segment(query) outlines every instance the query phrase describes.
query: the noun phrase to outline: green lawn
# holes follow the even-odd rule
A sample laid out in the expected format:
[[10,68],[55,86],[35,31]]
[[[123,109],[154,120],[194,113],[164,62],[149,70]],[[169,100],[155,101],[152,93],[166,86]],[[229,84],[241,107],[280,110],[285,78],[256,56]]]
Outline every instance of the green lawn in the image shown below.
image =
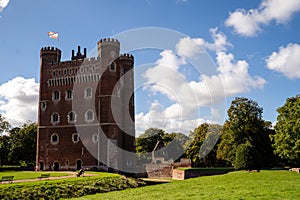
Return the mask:
[[65,176],[72,175],[69,173],[63,172],[42,172],[24,171],[3,171],[5,172],[0,172],[0,179],[3,176],[14,176],[14,180],[21,180],[30,179],[34,179],[38,178],[41,174],[46,173],[50,173],[50,176],[54,177],[55,176]]
[[300,174],[293,172],[278,170],[279,171],[271,170],[268,171],[264,170],[260,172],[248,172],[244,171],[232,172],[222,175],[201,177],[197,178],[151,186],[147,186],[138,188],[112,192],[99,194],[77,198],[83,200],[110,199],[134,200],[135,199],[159,200],[180,199],[240,199],[300,199]]

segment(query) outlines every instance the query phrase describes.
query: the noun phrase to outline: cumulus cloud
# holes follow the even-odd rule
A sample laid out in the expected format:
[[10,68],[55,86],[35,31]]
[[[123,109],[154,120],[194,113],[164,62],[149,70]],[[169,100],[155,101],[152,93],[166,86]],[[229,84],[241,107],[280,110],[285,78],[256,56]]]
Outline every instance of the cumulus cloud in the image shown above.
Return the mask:
[[2,12],[4,8],[8,5],[9,1],[10,0],[0,0],[0,12]]
[[206,49],[209,50],[217,52],[224,51],[226,50],[227,46],[232,46],[232,44],[227,41],[227,37],[222,32],[218,32],[218,28],[212,28],[214,29],[210,29],[210,33],[214,41],[213,43],[210,43],[206,41],[202,38],[195,38],[185,37],[179,40],[180,41],[176,44],[176,48],[178,55],[188,58],[192,58],[198,55],[200,54],[198,53],[203,53]]
[[39,88],[39,84],[35,82],[35,78],[27,79],[21,77],[17,77],[5,83],[0,86],[0,111],[9,121],[11,125],[16,126],[21,125],[29,121],[36,121],[37,117],[38,94]]
[[278,52],[274,52],[265,60],[266,62],[267,67],[272,70],[282,73],[287,77],[290,79],[293,79],[300,78],[300,59],[299,61],[300,53],[300,45],[298,44],[294,44],[290,43],[286,47],[282,46],[280,47]]
[[[148,89],[156,94],[159,93],[167,97],[172,103],[165,108],[157,101],[153,102],[148,113],[140,113],[136,115],[137,126],[140,132],[142,128],[159,127],[173,132],[176,127],[188,133],[201,123],[209,121],[207,116],[200,118],[197,113],[201,107],[208,107],[218,103],[227,96],[233,96],[242,93],[248,92],[252,89],[258,88],[262,88],[266,82],[263,78],[256,76],[251,76],[249,72],[249,64],[244,60],[240,60],[236,61],[233,54],[227,52],[227,47],[232,45],[227,41],[227,37],[216,29],[211,29],[212,43],[208,42],[201,38],[194,38],[186,37],[179,40],[176,46],[177,54],[167,49],[161,53],[161,58],[157,61],[155,66],[147,70],[144,75],[146,81],[146,85],[144,89]],[[216,56],[216,74],[213,75],[199,74],[198,80],[187,80],[185,76],[180,72],[180,68],[187,63],[187,59],[196,57],[205,50],[210,50],[215,52]],[[218,120],[222,117],[217,109],[212,109],[211,116],[215,118],[212,120]],[[214,124],[216,121],[209,120]]]
[[292,15],[300,10],[300,4],[299,0],[263,0],[259,7],[255,9],[246,10],[244,9],[238,9],[229,15],[228,19],[225,22],[226,26],[233,27],[236,33],[245,36],[254,36],[261,31],[261,26],[269,24],[273,20],[280,24],[285,23],[291,19]]

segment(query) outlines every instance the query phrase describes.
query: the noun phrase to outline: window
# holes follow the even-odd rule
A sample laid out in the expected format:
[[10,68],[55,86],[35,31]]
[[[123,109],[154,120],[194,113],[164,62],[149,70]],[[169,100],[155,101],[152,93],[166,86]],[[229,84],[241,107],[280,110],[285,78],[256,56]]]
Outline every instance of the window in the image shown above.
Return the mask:
[[72,133],[72,142],[75,143],[79,142],[79,137],[78,133],[74,133],[73,135]]
[[60,119],[60,117],[58,113],[53,113],[51,117],[51,123],[54,125],[59,123]]
[[66,93],[66,100],[71,100],[73,97],[72,90],[67,90]]
[[40,107],[42,111],[45,111],[47,107],[47,102],[45,101],[41,101],[40,103]]
[[85,115],[85,120],[86,122],[90,122],[94,121],[94,112],[90,110],[86,112]]
[[92,89],[91,88],[87,88],[85,89],[84,98],[92,98]]
[[54,91],[52,95],[52,100],[57,101],[61,100],[60,99],[60,92],[58,91]]
[[80,67],[80,73],[83,74],[84,72],[84,67]]
[[71,69],[69,69],[69,75],[71,76],[73,74],[73,70]]
[[70,114],[67,115],[67,120],[69,123],[73,123],[76,122],[76,113],[72,111],[68,113]]
[[59,138],[58,134],[55,133],[51,135],[51,139],[50,140],[51,144],[55,145],[58,144],[59,140]]
[[95,70],[95,66],[92,66],[91,70],[94,74]]
[[67,76],[67,69],[64,69],[63,71],[63,75],[66,76]]
[[115,71],[115,65],[113,61],[110,66],[110,71]]
[[52,76],[55,77],[56,77],[56,71],[54,69],[52,72]]
[[92,137],[92,142],[95,143],[99,142],[99,135],[97,134],[93,134]]

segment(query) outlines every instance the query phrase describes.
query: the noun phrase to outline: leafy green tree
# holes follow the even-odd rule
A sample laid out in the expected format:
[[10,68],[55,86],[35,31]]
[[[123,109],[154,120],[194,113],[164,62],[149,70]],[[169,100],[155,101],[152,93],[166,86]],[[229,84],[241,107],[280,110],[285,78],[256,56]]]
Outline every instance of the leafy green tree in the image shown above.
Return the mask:
[[0,113],[0,167],[4,166],[2,165],[4,164],[8,164],[8,157],[7,157],[9,150],[8,145],[9,141],[9,137],[5,134],[2,133],[6,132],[9,129],[10,125],[6,119],[7,118],[3,117]]
[[287,160],[288,164],[299,165],[300,163],[300,95],[296,96],[297,97],[288,98],[283,106],[278,108],[277,111],[278,113],[277,122],[275,126],[275,134],[271,136],[273,142],[273,146],[275,150],[274,152],[281,158]]
[[192,163],[192,165],[196,167],[203,166],[214,166],[219,162],[216,158],[216,152],[217,148],[216,144],[220,136],[221,131],[221,127],[222,126],[213,124],[211,125],[210,125],[206,123],[202,124],[192,132],[191,132],[190,136],[193,137],[192,141],[190,142],[188,147],[186,151],[186,156],[191,159]]
[[[251,160],[251,162],[256,162],[258,166],[266,167],[270,164],[273,158],[271,143],[268,134],[270,134],[269,127],[270,123],[268,123],[262,119],[263,108],[259,107],[257,102],[246,98],[235,98],[232,102],[230,107],[228,110],[228,120],[225,121],[221,137],[221,141],[218,146],[217,157],[226,161],[232,165],[236,162],[237,154],[237,149],[239,145],[249,143],[257,152],[259,156],[255,157],[255,160]],[[240,150],[238,153],[247,152]],[[247,158],[247,154],[243,157]]]
[[158,140],[159,141],[163,142],[163,137],[165,133],[165,131],[161,129],[155,128],[150,128],[146,130],[144,134],[140,135],[136,140],[136,151],[139,153],[145,153],[152,152]]
[[144,134],[140,135],[136,140],[136,150],[138,154],[138,159],[141,163],[150,162],[151,160],[151,154],[150,154],[159,140],[164,146],[164,151],[166,152],[165,156],[164,156],[166,160],[171,159],[176,160],[181,158],[184,154],[184,145],[188,139],[189,138],[185,135],[181,133],[166,133],[164,130],[156,128],[150,128],[146,130]]
[[10,151],[8,155],[9,160],[11,164],[17,165],[34,166],[36,153],[36,142],[37,128],[37,124],[35,123],[31,123],[27,124],[24,124],[21,128],[17,127],[10,130],[9,134],[10,138]]
[[252,146],[248,140],[246,143],[241,144],[237,147],[236,154],[236,158],[234,162],[234,165],[235,169],[240,169],[238,170],[244,169],[248,170],[259,169],[260,167],[258,162],[255,162],[258,160],[258,156],[257,151],[253,145]]

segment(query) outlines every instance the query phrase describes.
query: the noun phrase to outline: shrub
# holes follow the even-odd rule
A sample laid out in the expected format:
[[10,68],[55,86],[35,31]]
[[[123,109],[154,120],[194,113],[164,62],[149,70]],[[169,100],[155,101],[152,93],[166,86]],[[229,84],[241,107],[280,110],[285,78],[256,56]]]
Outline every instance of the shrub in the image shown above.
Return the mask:
[[79,197],[85,195],[125,189],[128,188],[134,188],[144,184],[139,181],[131,178],[127,178],[120,176],[114,176],[112,177],[88,177],[72,179],[57,180],[53,180],[38,182],[32,182],[13,184],[7,184],[0,186],[0,199],[10,200],[11,199],[46,199],[55,199],[66,198]]
[[255,169],[259,169],[260,167],[257,150],[256,150],[254,146],[253,146],[248,142],[246,143],[241,144],[237,147],[236,154],[236,158],[234,164],[235,169],[239,169],[238,170],[242,169],[251,170]]

